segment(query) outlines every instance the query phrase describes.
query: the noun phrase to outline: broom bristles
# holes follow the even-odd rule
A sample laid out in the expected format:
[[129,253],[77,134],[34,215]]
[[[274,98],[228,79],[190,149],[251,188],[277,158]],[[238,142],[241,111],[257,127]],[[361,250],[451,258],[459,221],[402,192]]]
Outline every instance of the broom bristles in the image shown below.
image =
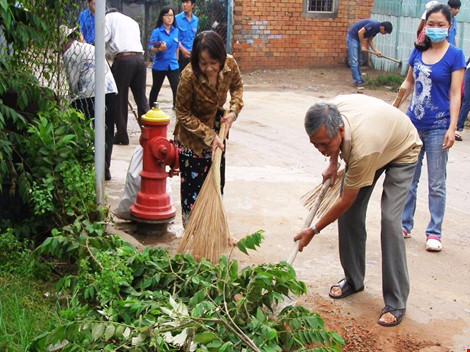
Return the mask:
[[[216,149],[213,162],[190,213],[183,237],[180,242],[177,253],[190,253],[196,260],[207,259],[213,263],[217,263],[222,253],[229,244],[229,229],[220,188],[220,167],[222,150]],[[219,133],[219,137],[223,140],[225,128],[225,123],[222,123]]]
[[[323,216],[331,207],[336,201],[339,197],[343,175],[344,173],[344,169],[340,169],[342,170],[338,171],[337,177],[333,186],[329,188],[320,204],[320,205],[315,215],[319,218]],[[316,187],[309,191],[301,197],[304,206],[310,211],[321,190],[322,184],[316,185]]]
[[218,262],[220,256],[228,245],[229,241],[229,227],[220,191],[214,185],[214,176],[210,171],[200,191],[190,215],[182,238],[177,251],[180,253],[189,253],[197,260],[204,258],[214,263]]

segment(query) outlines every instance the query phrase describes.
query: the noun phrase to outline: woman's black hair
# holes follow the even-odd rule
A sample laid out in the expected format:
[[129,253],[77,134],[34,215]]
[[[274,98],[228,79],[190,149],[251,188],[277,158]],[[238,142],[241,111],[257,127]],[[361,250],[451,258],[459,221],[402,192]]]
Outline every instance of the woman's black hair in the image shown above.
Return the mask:
[[191,53],[191,65],[193,71],[197,76],[201,74],[199,63],[200,61],[200,56],[202,51],[206,51],[208,53],[209,57],[219,62],[220,64],[220,69],[222,69],[225,64],[225,62],[227,55],[223,40],[220,35],[216,32],[211,30],[200,32],[196,37],[193,44],[193,49]]
[[[431,14],[434,13],[442,12],[442,13],[446,18],[450,25],[452,22],[452,15],[451,10],[449,6],[445,4],[437,4],[433,6],[426,12],[426,22]],[[428,50],[431,46],[431,41],[429,37],[425,35],[425,38],[423,42],[419,43],[415,43],[415,48],[420,51],[424,51]]]
[[[160,27],[163,23],[163,16],[169,12],[170,11],[172,11],[174,16],[175,16],[175,12],[172,8],[168,6],[164,6],[161,10],[158,17],[155,28],[156,28]],[[173,18],[173,24],[172,22],[171,26],[176,27],[175,25],[175,21]]]

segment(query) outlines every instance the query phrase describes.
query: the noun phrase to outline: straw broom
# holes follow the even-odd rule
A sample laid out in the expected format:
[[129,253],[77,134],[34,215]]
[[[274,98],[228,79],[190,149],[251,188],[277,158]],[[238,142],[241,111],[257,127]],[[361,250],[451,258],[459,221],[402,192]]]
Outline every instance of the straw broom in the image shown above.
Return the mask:
[[[341,169],[338,173],[334,185],[327,190],[322,200],[316,213],[317,217],[322,217],[336,201],[338,199],[340,192],[342,180],[344,173],[344,169]],[[320,184],[302,196],[303,204],[307,209],[311,210],[314,204],[315,200],[319,199],[319,195],[321,194],[322,190],[322,184]]]
[[[214,263],[217,263],[222,253],[229,244],[229,236],[230,232],[221,194],[220,185],[220,169],[222,153],[221,149],[217,148],[214,155],[214,159],[211,167],[195,202],[194,206],[190,213],[187,225],[177,251],[179,253],[189,253],[197,260],[204,258]],[[219,138],[224,141],[226,125],[222,122],[219,133]]]

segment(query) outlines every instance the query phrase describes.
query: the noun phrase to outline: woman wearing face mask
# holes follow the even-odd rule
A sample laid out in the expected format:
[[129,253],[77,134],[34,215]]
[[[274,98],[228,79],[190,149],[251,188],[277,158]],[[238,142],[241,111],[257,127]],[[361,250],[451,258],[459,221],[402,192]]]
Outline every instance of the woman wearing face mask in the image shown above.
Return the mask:
[[439,4],[432,7],[427,11],[425,32],[426,36],[424,42],[417,44],[409,59],[410,67],[406,78],[401,87],[406,90],[404,100],[412,91],[413,93],[407,114],[418,131],[423,144],[418,160],[411,188],[407,198],[402,218],[402,227],[404,238],[409,237],[414,223],[413,219],[416,207],[417,186],[420,178],[423,159],[426,153],[428,172],[428,206],[430,214],[430,220],[426,229],[426,250],[436,252],[441,251],[442,224],[445,210],[446,192],[446,167],[449,150],[454,144],[461,97],[461,87],[464,73],[465,61],[463,51],[448,43],[446,39],[451,22],[451,11],[448,5]]
[[[185,226],[192,208],[209,170],[212,156],[216,148],[224,149],[224,145],[218,135],[220,123],[225,121],[226,127],[226,135],[243,107],[243,84],[239,68],[235,60],[231,55],[227,55],[222,38],[215,31],[205,31],[198,34],[194,41],[190,63],[181,74],[177,92],[175,138],[178,143],[178,150],[180,167],[181,191],[181,201],[183,224]],[[225,160],[223,153],[221,165],[221,190],[223,195]],[[225,116],[223,107],[226,102],[228,92],[230,92],[229,110]]]

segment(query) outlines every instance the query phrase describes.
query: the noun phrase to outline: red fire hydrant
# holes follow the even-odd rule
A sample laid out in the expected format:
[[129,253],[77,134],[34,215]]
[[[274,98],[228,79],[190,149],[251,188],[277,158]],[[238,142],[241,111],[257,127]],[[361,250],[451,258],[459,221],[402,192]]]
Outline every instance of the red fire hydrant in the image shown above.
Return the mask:
[[[172,205],[169,196],[166,191],[167,176],[171,177],[179,172],[179,163],[177,149],[171,140],[167,140],[167,127],[170,121],[169,116],[159,109],[157,102],[155,107],[142,116],[142,133],[140,138],[140,142],[143,148],[143,167],[140,173],[141,179],[141,188],[137,195],[136,201],[130,208],[131,215],[135,218],[136,221],[151,223],[167,223],[175,217],[176,211]],[[170,166],[170,170],[166,172],[166,166]]]

